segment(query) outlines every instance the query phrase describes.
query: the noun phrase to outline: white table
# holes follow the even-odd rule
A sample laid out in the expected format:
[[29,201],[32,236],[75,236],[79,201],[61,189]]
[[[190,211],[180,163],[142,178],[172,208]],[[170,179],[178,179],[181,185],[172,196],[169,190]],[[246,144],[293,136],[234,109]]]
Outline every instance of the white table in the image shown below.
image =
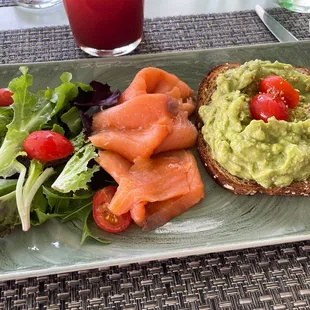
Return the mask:
[[[254,9],[256,3],[266,8],[275,7],[275,0],[145,0],[145,17],[149,18],[180,15],[210,13],[216,13],[233,11]],[[27,9],[19,7],[6,7],[0,8],[0,31],[3,30],[19,29],[46,26],[52,26],[69,24],[62,4],[48,9]]]

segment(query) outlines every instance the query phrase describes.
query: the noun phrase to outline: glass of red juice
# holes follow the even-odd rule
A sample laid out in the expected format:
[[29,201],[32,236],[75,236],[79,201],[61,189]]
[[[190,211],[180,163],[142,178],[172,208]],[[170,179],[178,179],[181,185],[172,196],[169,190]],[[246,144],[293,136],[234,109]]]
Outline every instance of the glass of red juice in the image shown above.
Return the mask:
[[142,37],[144,16],[144,0],[63,0],[65,8],[73,35],[78,46],[87,53],[94,56],[117,56],[129,53],[137,47],[141,41]]

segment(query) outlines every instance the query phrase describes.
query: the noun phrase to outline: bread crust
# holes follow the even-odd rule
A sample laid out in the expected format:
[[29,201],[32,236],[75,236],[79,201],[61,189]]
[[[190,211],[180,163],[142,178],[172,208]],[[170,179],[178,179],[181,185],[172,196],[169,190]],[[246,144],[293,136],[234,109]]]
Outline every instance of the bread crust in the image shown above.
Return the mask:
[[[199,116],[198,111],[200,107],[211,103],[211,98],[213,93],[216,89],[216,80],[218,75],[230,69],[236,68],[241,65],[238,63],[226,63],[213,68],[205,78],[201,82],[198,89],[196,117],[196,123],[199,133],[197,143],[197,147],[200,158],[210,176],[211,176],[216,183],[225,188],[238,195],[248,195],[263,194],[283,196],[310,196],[310,179],[299,182],[292,182],[289,186],[283,187],[275,187],[265,188],[254,181],[242,179],[231,174],[218,163],[212,156],[211,150],[209,146],[203,138],[201,130],[203,126],[203,122]],[[310,75],[310,71],[305,68],[295,67],[295,69],[302,73]]]

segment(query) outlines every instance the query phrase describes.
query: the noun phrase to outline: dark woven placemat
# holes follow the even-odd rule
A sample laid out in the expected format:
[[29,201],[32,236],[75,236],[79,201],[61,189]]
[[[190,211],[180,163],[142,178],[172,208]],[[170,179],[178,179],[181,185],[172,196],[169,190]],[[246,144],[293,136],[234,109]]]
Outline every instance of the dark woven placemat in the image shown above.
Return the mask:
[[[300,242],[295,244],[275,246],[199,256],[123,266],[35,278],[0,282],[0,310],[19,309],[116,309],[145,309],[188,310],[192,309],[209,310],[227,309],[256,310],[268,309],[279,310],[310,309],[310,273],[309,262],[310,242]],[[145,25],[144,40],[134,53],[153,53],[167,51],[264,43],[276,41],[253,11],[180,17],[146,20]],[[68,26],[0,32],[0,56],[2,63],[10,63],[72,59],[89,57],[76,48]],[[309,16],[290,12],[280,9],[273,9],[269,12],[299,39],[310,39],[308,22]],[[10,0],[1,0],[0,5],[9,5]]]
[[225,309],[230,310],[261,310],[310,309],[310,273],[309,262],[310,242],[303,243],[264,247],[264,248],[188,257],[180,259],[176,258],[165,261],[156,261],[147,263],[83,271],[15,281],[0,282],[0,310],[17,309],[85,309],[89,310],[102,309],[106,310],[119,309],[147,309],[188,310],[192,309],[209,310]]
[[13,0],[0,0],[0,7],[12,6],[16,5],[15,1]]
[[[245,11],[241,12],[187,16],[183,16],[153,19],[146,19],[145,24],[144,38],[138,49],[133,53],[152,53],[168,51],[230,46],[237,45],[260,44],[258,43],[276,42],[276,40],[270,33],[257,16],[254,11]],[[2,63],[12,63],[31,62],[85,58],[89,56],[79,50],[76,46],[69,27],[67,26],[58,26],[60,27],[39,28],[22,30],[6,31],[0,31],[0,58]],[[270,13],[278,20],[299,39],[310,39],[309,30],[309,16],[305,14],[293,13],[281,8],[270,9]]]

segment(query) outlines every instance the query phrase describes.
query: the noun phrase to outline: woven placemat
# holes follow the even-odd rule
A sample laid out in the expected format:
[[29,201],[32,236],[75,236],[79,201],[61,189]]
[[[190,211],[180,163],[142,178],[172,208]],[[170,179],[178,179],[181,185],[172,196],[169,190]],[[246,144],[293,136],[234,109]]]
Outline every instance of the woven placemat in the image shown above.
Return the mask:
[[16,5],[15,1],[13,0],[0,0],[0,7],[12,6]]
[[76,272],[22,280],[0,282],[0,310],[17,309],[85,309],[89,310],[102,309],[106,310],[119,309],[133,310],[138,309],[195,310],[216,310],[220,309],[231,310],[286,310],[309,309],[310,301],[310,271],[309,264],[310,242],[268,247],[208,255],[194,256],[180,259],[176,258],[165,261],[156,261],[143,264],[137,264]]
[[[244,11],[242,12],[185,16],[151,19],[145,19],[144,36],[143,41],[133,54],[153,53],[180,50],[186,50],[206,48],[232,46],[276,42],[276,40],[270,33],[257,16],[254,11]],[[76,47],[72,34],[68,26],[61,26],[57,27],[39,28],[22,30],[4,31],[0,32],[0,58],[2,63],[13,63],[32,62],[73,59],[90,57]],[[309,16],[305,14],[293,13],[281,8],[270,9],[270,13],[278,20],[299,39],[310,39],[309,30]]]
[[[231,309],[250,310],[261,310],[310,309],[310,273],[309,262],[310,242],[299,243],[198,256],[122,266],[19,280],[0,282],[0,310],[19,309],[102,309],[107,310],[128,309],[205,310]],[[254,44],[273,42],[277,42],[253,11],[189,16],[145,20],[144,40],[134,53],[154,53],[166,51]],[[90,57],[76,48],[69,26],[56,27],[0,32],[0,58],[3,63],[35,62],[42,61],[72,59]],[[310,39],[308,25],[308,15],[292,13],[282,9],[273,9],[269,12],[299,39]],[[0,6],[13,1],[1,0]]]

